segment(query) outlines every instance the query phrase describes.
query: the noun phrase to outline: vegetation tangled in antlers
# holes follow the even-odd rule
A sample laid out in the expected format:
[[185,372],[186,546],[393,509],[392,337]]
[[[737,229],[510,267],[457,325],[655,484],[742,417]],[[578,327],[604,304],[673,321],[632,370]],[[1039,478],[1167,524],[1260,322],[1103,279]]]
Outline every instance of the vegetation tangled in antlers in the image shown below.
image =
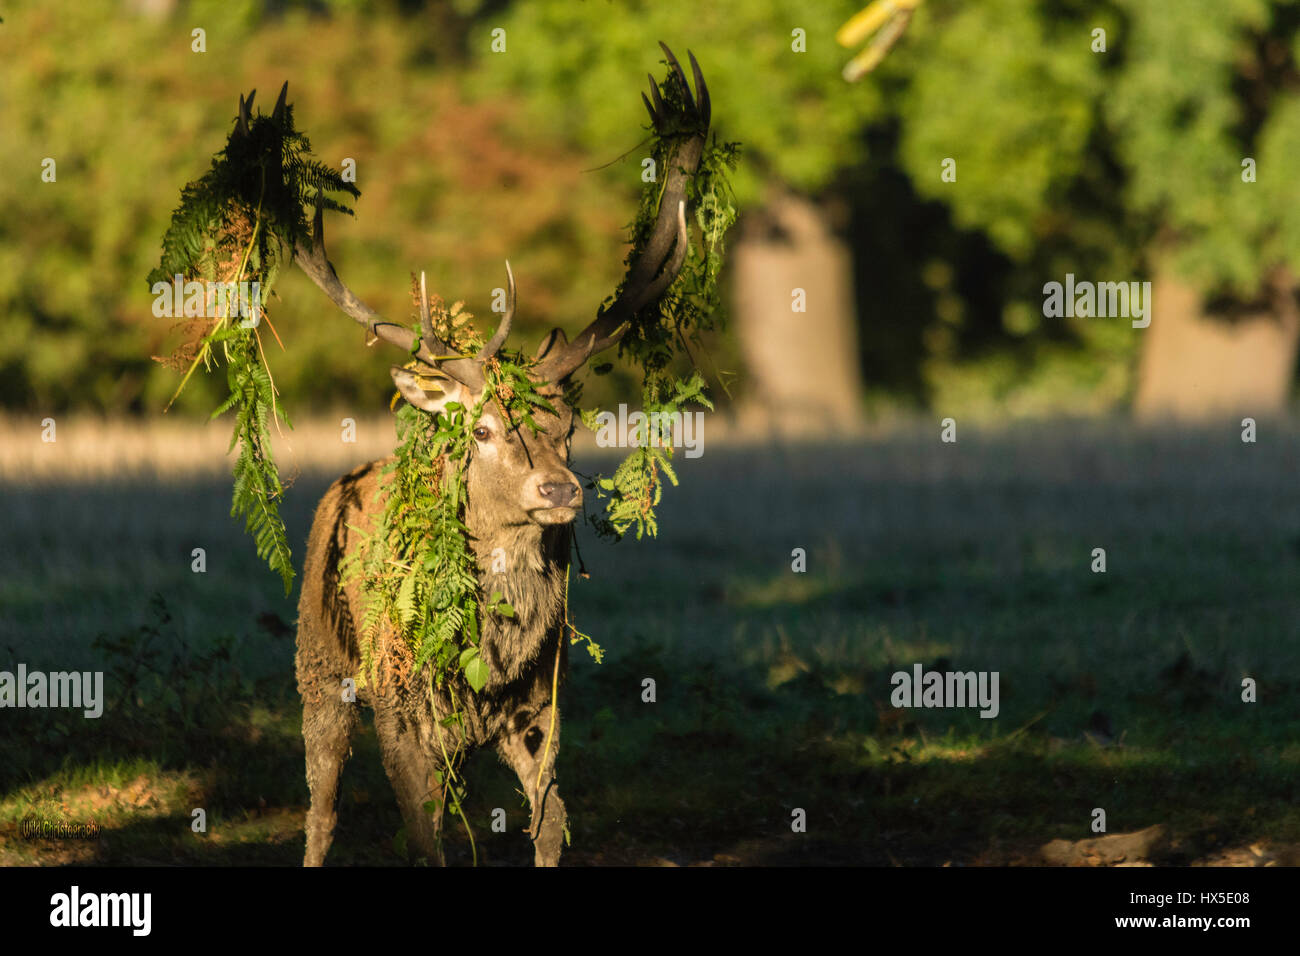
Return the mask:
[[[464,471],[475,423],[489,400],[516,426],[534,428],[533,408],[550,408],[538,385],[553,382],[590,427],[598,410],[580,409],[581,387],[569,377],[589,356],[618,340],[620,351],[643,371],[642,399],[648,420],[666,422],[692,402],[710,406],[698,371],[682,379],[669,370],[675,356],[720,322],[718,278],[727,230],[736,216],[727,174],[737,161],[739,145],[708,140],[711,101],[693,56],[696,94],[667,46],[668,76],[643,97],[652,121],[650,148],[659,176],[647,184],[632,228],[627,277],[593,322],[571,343],[557,330],[534,360],[504,346],[515,306],[512,275],[507,310],[493,338],[482,344],[460,303],[449,308],[420,287],[416,319],[409,328],[384,321],[342,284],[324,252],[323,210],[353,213],[326,193],[360,193],[337,172],[311,158],[309,140],[295,129],[285,86],[271,115],[251,115],[253,94],[241,99],[235,128],[205,177],[186,186],[163,242],[163,257],[148,280],[259,281],[263,304],[287,253],[339,307],[373,335],[407,350],[413,375],[445,374],[481,389],[479,403],[470,409],[454,405],[437,417],[407,404],[397,411],[398,446],[381,525],[346,571],[362,575],[368,600],[362,644],[387,618],[409,644],[416,670],[430,663],[434,681],[456,668],[477,691],[488,675],[476,645],[481,610],[509,616],[514,610],[497,594],[482,596],[463,518],[466,499]],[[222,317],[182,326],[200,338],[182,344],[171,361],[190,365],[185,382],[201,360],[206,368],[224,358],[231,395],[215,412],[236,411],[233,445],[238,444],[232,514],[245,517],[261,556],[291,589],[294,571],[278,504],[284,492],[270,450],[269,421],[289,423],[279,402],[257,326]],[[587,518],[599,533],[619,538],[634,526],[638,537],[656,532],[655,513],[665,480],[677,484],[671,465],[672,435],[643,433],[612,476],[594,475],[589,486],[607,500],[604,514]],[[697,245],[689,242],[688,207],[701,236]],[[573,641],[584,639],[597,660],[601,649],[571,626]]]
[[[216,155],[206,176],[185,186],[165,236],[160,265],[147,276],[151,285],[171,283],[173,276],[210,282],[259,282],[261,312],[288,250],[308,234],[307,204],[352,214],[350,209],[325,195],[331,191],[360,196],[357,188],[332,169],[312,158],[309,140],[293,128],[293,107],[286,102],[287,83],[271,115],[249,118],[255,92],[239,100],[239,115],[226,147]],[[240,447],[235,465],[232,516],[243,516],[257,546],[257,552],[282,579],[288,595],[295,575],[279,505],[284,490],[270,448],[269,420],[291,424],[279,403],[257,326],[233,321],[227,298],[215,320],[179,322],[193,338],[181,344],[165,364],[189,364],[178,395],[201,361],[208,370],[218,360],[217,345],[226,364],[229,396],[213,413],[213,418],[233,408],[237,416],[231,445]]]

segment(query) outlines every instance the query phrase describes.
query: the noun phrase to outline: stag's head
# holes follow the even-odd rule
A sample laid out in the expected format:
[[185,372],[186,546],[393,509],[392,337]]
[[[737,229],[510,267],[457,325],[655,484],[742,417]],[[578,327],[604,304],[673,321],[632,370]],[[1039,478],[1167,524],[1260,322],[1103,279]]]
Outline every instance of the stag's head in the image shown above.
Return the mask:
[[[534,406],[531,427],[511,419],[509,411],[488,392],[486,363],[495,357],[509,334],[515,307],[515,283],[507,262],[509,282],[506,311],[493,337],[471,358],[451,355],[432,364],[417,359],[410,367],[395,366],[390,370],[401,395],[412,405],[437,417],[454,403],[464,409],[479,409],[471,434],[473,442],[466,474],[467,490],[472,507],[486,502],[484,522],[499,526],[566,524],[574,520],[583,502],[581,487],[567,466],[569,441],[573,428],[573,411],[563,400],[561,390],[542,376],[535,380],[540,395],[554,411]],[[420,303],[423,346],[428,343],[443,356],[449,352],[435,334],[422,275]]]
[[506,311],[492,337],[472,356],[458,354],[435,334],[423,281],[421,292],[421,333],[384,321],[343,284],[325,254],[321,206],[317,207],[312,242],[295,245],[295,262],[347,314],[366,327],[374,337],[398,346],[413,356],[414,362],[391,370],[400,394],[413,405],[437,417],[454,401],[464,408],[483,407],[472,434],[474,442],[467,471],[467,489],[471,504],[490,501],[494,521],[504,525],[554,525],[572,522],[582,505],[582,490],[567,464],[574,414],[561,398],[565,381],[593,355],[615,345],[643,309],[656,303],[681,271],[689,246],[685,206],[688,179],[696,172],[703,152],[711,113],[709,95],[699,65],[688,51],[695,82],[695,95],[675,55],[661,42],[682,97],[680,109],[666,104],[651,76],[652,99],[642,96],[657,131],[675,138],[654,227],[629,269],[617,297],[572,341],[557,327],[544,339],[528,374],[555,411],[535,410],[536,432],[508,419],[499,402],[482,400],[488,385],[485,365],[496,357],[510,334],[515,308],[515,283],[510,268]]
[[[537,431],[508,418],[494,401],[485,401],[472,432],[473,445],[467,465],[466,486],[472,512],[471,523],[501,526],[568,524],[574,520],[582,506],[583,496],[579,483],[568,467],[569,439],[573,429],[573,411],[555,394],[544,394],[556,413],[534,408],[532,415]],[[474,407],[480,397],[462,383],[447,379],[441,389],[407,369],[394,369],[394,378],[403,396],[413,405],[438,416],[451,401],[467,409]]]

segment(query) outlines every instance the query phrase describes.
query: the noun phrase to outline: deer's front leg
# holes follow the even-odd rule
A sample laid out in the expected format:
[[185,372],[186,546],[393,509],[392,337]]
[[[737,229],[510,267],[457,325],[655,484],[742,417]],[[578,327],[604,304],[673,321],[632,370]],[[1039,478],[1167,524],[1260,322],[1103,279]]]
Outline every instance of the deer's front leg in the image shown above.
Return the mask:
[[567,818],[565,807],[559,795],[554,772],[559,743],[559,715],[555,713],[554,732],[547,752],[547,738],[551,731],[552,708],[549,702],[537,710],[521,709],[510,718],[509,728],[498,747],[503,758],[515,771],[530,802],[531,810],[530,830],[535,850],[535,865],[541,867],[557,866],[562,849]]

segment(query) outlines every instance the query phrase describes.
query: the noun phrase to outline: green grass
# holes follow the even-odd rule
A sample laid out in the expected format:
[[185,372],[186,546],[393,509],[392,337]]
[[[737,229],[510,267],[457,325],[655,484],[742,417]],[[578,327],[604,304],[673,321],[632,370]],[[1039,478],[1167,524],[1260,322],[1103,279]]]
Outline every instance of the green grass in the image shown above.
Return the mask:
[[[1297,431],[1266,426],[1259,445],[1242,445],[1235,429],[1170,432],[1076,421],[995,432],[962,431],[957,445],[942,445],[929,425],[843,446],[711,449],[699,460],[680,460],[681,487],[666,492],[658,540],[605,545],[580,537],[591,580],[573,583],[573,619],[609,652],[600,666],[575,646],[564,702],[560,779],[573,824],[567,863],[675,862],[945,864],[1033,862],[1035,849],[1053,838],[1088,839],[1092,808],[1104,807],[1112,834],[1163,822],[1174,836],[1156,862],[1183,865],[1229,848],[1262,843],[1282,862],[1297,862],[1300,816],[1294,792],[1300,768],[1300,494]],[[47,711],[7,711],[0,746],[0,862],[297,864],[306,794],[292,667],[294,607],[228,514],[229,481],[6,486],[0,578],[0,667],[106,669],[113,705],[98,722]],[[332,864],[393,864],[400,819],[370,732],[360,735],[346,773]],[[526,815],[512,775],[487,753],[471,762],[469,811],[483,863],[527,864]],[[913,665],[1000,672],[1001,713],[990,721],[965,711],[892,709],[890,674]],[[101,823],[102,840],[25,843],[11,829],[26,815]],[[285,506],[297,562],[316,500],[332,476],[303,474]],[[451,828],[449,859],[468,862],[468,843]],[[1242,677],[1259,681],[1259,703],[1240,702]],[[207,574],[190,572],[191,548],[207,548]],[[192,808],[207,810],[209,834],[190,832]],[[1108,573],[1090,573],[1092,548],[1106,548]],[[492,808],[506,809],[509,833],[489,831]],[[807,811],[807,834],[791,833],[792,809]],[[794,547],[807,549],[807,573],[790,571]],[[645,677],[656,680],[657,702],[641,702]]]

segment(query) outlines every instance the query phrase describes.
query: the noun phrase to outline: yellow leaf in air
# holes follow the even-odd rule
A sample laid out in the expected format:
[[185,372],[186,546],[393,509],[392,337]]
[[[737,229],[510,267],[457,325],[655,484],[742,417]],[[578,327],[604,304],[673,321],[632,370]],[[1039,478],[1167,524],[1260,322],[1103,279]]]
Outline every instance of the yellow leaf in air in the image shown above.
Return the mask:
[[846,47],[856,46],[882,25],[896,12],[896,0],[875,0],[852,17],[837,32],[836,39],[839,44]]

